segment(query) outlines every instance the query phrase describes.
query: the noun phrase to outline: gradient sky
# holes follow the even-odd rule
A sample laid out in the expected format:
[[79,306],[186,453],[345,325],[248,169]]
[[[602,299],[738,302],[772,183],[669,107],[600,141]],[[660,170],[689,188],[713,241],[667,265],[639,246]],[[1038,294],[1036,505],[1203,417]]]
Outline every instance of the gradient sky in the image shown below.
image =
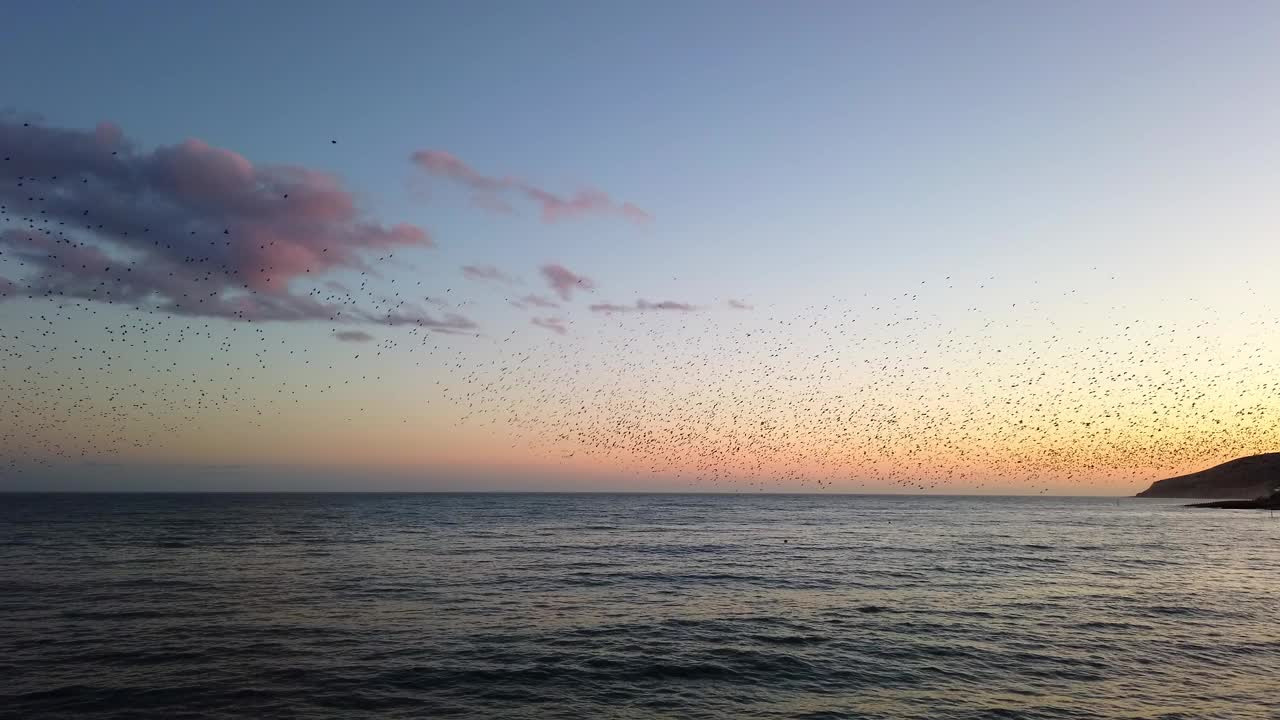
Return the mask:
[[[471,324],[464,334],[298,320],[245,324],[222,318],[149,316],[165,359],[197,389],[231,398],[221,406],[194,405],[150,355],[105,332],[138,316],[116,304],[52,316],[48,300],[10,296],[0,303],[1,398],[13,410],[0,419],[1,488],[694,489],[1130,493],[1158,477],[1278,447],[1280,334],[1276,325],[1280,170],[1280,12],[1273,3],[1069,3],[453,3],[47,3],[11,5],[0,38],[0,102],[9,122],[86,133],[110,122],[144,155],[194,138],[262,167],[285,165],[331,174],[371,223],[420,227],[435,243],[407,243],[366,278],[339,265],[295,294],[332,280],[384,296],[410,285]],[[78,370],[75,343],[121,358],[99,374]],[[98,389],[76,406],[56,389],[74,375]],[[124,399],[137,411],[127,421],[94,412]],[[533,294],[561,306],[517,308],[507,301]],[[591,280],[556,286],[551,265]],[[229,365],[207,352],[229,336]],[[0,278],[22,279],[7,250]],[[367,342],[336,341],[334,330],[369,335]],[[203,340],[185,327],[212,324]]]

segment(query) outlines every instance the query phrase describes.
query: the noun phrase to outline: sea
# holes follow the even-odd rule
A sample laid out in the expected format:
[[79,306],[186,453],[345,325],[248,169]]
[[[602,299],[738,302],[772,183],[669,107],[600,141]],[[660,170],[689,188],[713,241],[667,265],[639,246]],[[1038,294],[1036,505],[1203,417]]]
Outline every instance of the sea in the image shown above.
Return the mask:
[[1179,501],[1102,498],[676,494],[0,494],[0,718],[917,718],[921,719],[1036,718],[1280,718],[1280,521],[1266,512],[1189,509]]

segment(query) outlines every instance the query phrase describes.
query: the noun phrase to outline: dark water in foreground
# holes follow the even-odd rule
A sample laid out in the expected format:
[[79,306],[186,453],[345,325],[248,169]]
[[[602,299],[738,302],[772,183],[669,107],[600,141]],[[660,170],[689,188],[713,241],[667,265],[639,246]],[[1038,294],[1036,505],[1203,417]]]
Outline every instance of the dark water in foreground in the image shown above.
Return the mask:
[[0,716],[20,718],[350,717],[767,718],[1280,718],[1280,521],[1259,512],[1198,511],[1159,501],[776,496],[441,495],[0,495]]

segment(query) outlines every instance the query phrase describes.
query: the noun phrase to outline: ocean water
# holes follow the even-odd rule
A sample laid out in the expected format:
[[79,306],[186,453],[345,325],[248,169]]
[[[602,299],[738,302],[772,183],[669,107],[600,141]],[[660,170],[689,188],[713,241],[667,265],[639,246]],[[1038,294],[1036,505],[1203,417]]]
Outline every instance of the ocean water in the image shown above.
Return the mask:
[[674,495],[281,495],[0,495],[0,716],[8,718],[958,718],[1280,718],[1280,521],[1263,512],[1191,510],[1174,501],[1029,498]]

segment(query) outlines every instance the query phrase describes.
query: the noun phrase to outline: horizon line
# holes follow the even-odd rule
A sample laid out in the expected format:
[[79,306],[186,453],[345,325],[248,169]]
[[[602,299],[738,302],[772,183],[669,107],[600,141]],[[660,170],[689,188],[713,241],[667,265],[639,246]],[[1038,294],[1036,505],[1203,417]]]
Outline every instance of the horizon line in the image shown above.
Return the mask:
[[290,490],[284,489],[236,490],[21,490],[0,489],[0,495],[286,495],[551,495],[695,495],[808,496],[961,498],[1061,498],[1157,500],[1174,498],[1143,497],[1136,495],[1080,495],[1040,493],[1018,494],[909,493],[822,492],[818,491],[682,491],[676,490],[654,491],[604,490],[360,490]]

